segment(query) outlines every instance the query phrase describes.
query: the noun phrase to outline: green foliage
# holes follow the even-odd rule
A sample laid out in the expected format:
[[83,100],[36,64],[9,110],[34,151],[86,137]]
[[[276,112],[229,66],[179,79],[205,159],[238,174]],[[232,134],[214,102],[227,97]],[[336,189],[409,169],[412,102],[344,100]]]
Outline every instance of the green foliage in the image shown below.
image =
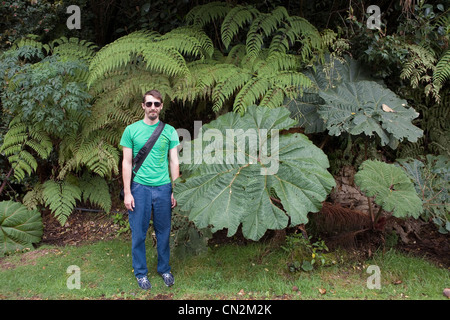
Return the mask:
[[110,212],[112,204],[108,185],[106,181],[101,177],[97,175],[92,176],[87,172],[85,172],[79,181],[79,187],[82,192],[82,198],[83,202],[93,204],[98,206],[106,212]]
[[207,24],[217,19],[225,17],[230,10],[231,10],[231,6],[227,3],[223,2],[212,2],[201,6],[197,6],[190,10],[185,17],[188,24],[193,24],[203,28]]
[[9,162],[14,169],[14,176],[18,181],[22,181],[26,175],[31,175],[33,171],[36,171],[38,164],[34,154],[35,154],[42,159],[47,159],[53,148],[52,142],[48,134],[43,130],[41,125],[37,125],[32,128],[27,127],[24,123],[20,122],[20,118],[16,117],[10,122],[8,132],[5,134],[3,143],[0,147],[0,152],[7,156]]
[[435,71],[433,75],[433,85],[440,90],[440,89],[446,81],[450,80],[450,49],[449,49],[445,51],[445,52],[439,60],[436,65],[436,67]]
[[[80,59],[70,59],[76,51],[73,47],[62,44],[55,46],[44,45],[34,40],[22,40],[0,57],[0,70],[4,72],[5,77],[2,79],[5,86],[1,96],[4,109],[8,112],[20,117],[23,122],[31,126],[39,124],[45,127],[47,132],[61,137],[77,129],[80,121],[74,121],[73,117],[88,116],[90,107],[88,101],[91,97],[87,92],[85,83],[81,81],[83,77],[83,70],[87,72],[87,62]],[[80,43],[78,52],[83,52],[80,48],[91,50],[90,44]],[[45,55],[54,51],[55,55]]]
[[184,258],[191,255],[198,255],[207,252],[208,248],[208,240],[213,237],[211,231],[208,227],[200,230],[186,217],[182,215],[177,210],[172,213],[172,227],[170,241],[172,254],[180,259]]
[[376,136],[382,146],[388,145],[395,150],[401,140],[406,139],[415,143],[422,134],[422,130],[413,125],[411,121],[420,115],[412,108],[406,108],[406,100],[401,99],[393,92],[382,85],[370,79],[359,63],[348,58],[343,60],[330,57],[326,65],[319,65],[315,67],[316,71],[307,74],[311,79],[318,89],[317,93],[311,91],[304,95],[289,102],[288,106],[294,118],[299,118],[300,125],[304,126],[308,133],[327,130],[330,135],[338,136],[344,133],[355,135]]
[[355,177],[355,183],[368,197],[375,197],[374,201],[384,210],[392,213],[396,217],[402,218],[411,216],[417,219],[423,211],[422,202],[418,196],[410,179],[402,169],[392,164],[388,164],[377,160],[366,160],[361,166]]
[[414,126],[410,121],[419,116],[419,115],[413,108],[405,109],[406,101],[399,98],[390,90],[372,81],[361,81],[351,83],[347,82],[340,84],[336,88],[318,93],[325,101],[324,105],[319,106],[318,112],[321,117],[326,123],[329,134],[337,136],[344,132],[354,135],[363,134],[367,136],[373,136],[375,133],[380,139],[382,146],[388,145],[395,150],[399,141],[406,139],[415,143],[422,134],[422,130]]
[[181,170],[183,174],[182,178],[178,181],[174,190],[182,212],[189,212],[189,218],[199,229],[213,225],[213,232],[224,228],[228,228],[228,236],[234,235],[241,223],[244,236],[253,240],[259,240],[268,229],[284,229],[288,224],[297,225],[308,221],[307,216],[308,212],[318,212],[322,203],[336,182],[326,169],[329,165],[326,155],[302,134],[278,135],[279,130],[291,128],[295,123],[289,116],[289,112],[284,108],[269,109],[264,107],[251,106],[243,116],[235,113],[227,113],[216,120],[202,127],[199,138],[183,146],[183,158],[192,155],[186,163],[182,164]]
[[422,116],[414,122],[416,125],[424,130],[424,136],[419,139],[417,143],[404,143],[399,147],[396,158],[418,158],[430,154],[450,156],[450,108],[444,107],[450,103],[450,88],[446,88],[442,90],[442,95],[441,103],[438,103],[429,97],[426,97],[424,93],[417,89],[416,90],[406,91],[408,101],[414,101],[415,108]]
[[424,211],[421,216],[427,221],[431,220],[438,226],[439,232],[447,234],[450,230],[450,206],[449,202],[450,176],[450,162],[448,157],[442,156],[427,155],[425,159],[397,159],[397,163],[406,173],[414,183],[415,188],[418,195],[422,200]]
[[62,181],[48,180],[43,185],[42,195],[45,203],[53,213],[62,226],[64,225],[68,217],[72,212],[75,206],[77,200],[81,200],[81,190],[72,179],[67,179]]
[[281,247],[289,254],[288,261],[288,267],[290,272],[296,272],[302,270],[308,272],[319,266],[324,266],[331,263],[334,263],[334,259],[330,261],[326,254],[329,250],[324,241],[320,239],[312,243],[312,237],[307,238],[301,233],[294,233],[286,237],[286,245]]
[[[111,208],[111,199],[106,179],[118,173],[119,153],[116,146],[117,142],[97,127],[90,127],[91,103],[92,96],[87,92],[88,65],[93,57],[95,47],[92,43],[72,38],[68,39],[63,37],[47,45],[34,40],[26,39],[20,41],[10,50],[4,53],[0,62],[0,69],[5,73],[2,82],[2,96],[4,112],[15,116],[9,125],[9,130],[5,135],[0,150],[7,157],[14,171],[14,177],[20,181],[37,170],[41,164],[44,170],[54,169],[47,176],[36,183],[24,197],[24,203],[30,208],[37,208],[41,205],[48,207],[63,225],[78,201],[98,206],[108,212]],[[39,160],[47,160],[48,164]]]
[[[214,112],[232,110],[236,112],[244,113],[247,106],[257,104],[273,108],[281,106],[286,96],[291,97],[298,95],[311,84],[309,79],[299,72],[300,68],[321,57],[336,36],[332,31],[324,32],[324,39],[316,28],[303,18],[288,15],[285,8],[280,7],[267,14],[262,13],[251,6],[232,6],[217,2],[193,8],[186,16],[187,26],[177,28],[162,35],[156,32],[139,31],[120,38],[104,47],[92,59],[88,84],[93,94],[99,96],[93,107],[94,119],[100,119],[92,125],[97,127],[109,124],[111,120],[123,127],[136,119],[131,106],[137,103],[137,98],[150,87],[158,87],[166,98],[166,106],[171,101],[178,101],[195,103],[199,100],[210,100]],[[207,34],[206,27],[213,23],[220,23],[220,39],[211,39]],[[234,39],[249,24],[246,40],[235,43]],[[213,44],[221,40],[225,49],[219,50]]]
[[43,227],[40,214],[35,210],[28,210],[25,206],[20,203],[9,201],[2,201],[0,204],[0,257],[18,250],[29,249],[33,249],[32,244],[40,241],[43,233]]
[[[396,87],[408,86],[419,89],[439,103],[441,102],[443,85],[449,79],[448,48],[450,37],[448,25],[450,21],[448,4],[431,4],[424,1],[418,1],[407,14],[399,17],[395,30],[390,26],[386,26],[380,30],[368,32],[365,24],[355,22],[349,30],[354,31],[353,40],[359,44],[355,55],[362,58],[371,65],[375,75],[383,77],[387,81],[394,83]],[[405,81],[399,83],[398,76]]]
[[5,0],[0,5],[0,15],[3,17],[0,23],[0,38],[1,48],[7,48],[18,39],[23,36],[29,34],[39,34],[43,36],[56,26],[58,20],[57,15],[57,10],[61,3],[51,3],[47,0],[32,2],[34,1],[19,1],[15,0],[11,1]]

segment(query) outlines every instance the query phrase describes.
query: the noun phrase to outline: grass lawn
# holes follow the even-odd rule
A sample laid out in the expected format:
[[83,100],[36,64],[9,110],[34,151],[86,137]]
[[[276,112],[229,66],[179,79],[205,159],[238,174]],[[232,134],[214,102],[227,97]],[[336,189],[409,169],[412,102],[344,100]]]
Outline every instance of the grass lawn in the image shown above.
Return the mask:
[[[45,245],[34,251],[0,258],[0,299],[55,299],[59,300],[74,299],[214,299],[287,299],[291,300],[342,299],[378,299],[401,300],[415,299],[420,300],[448,299],[443,296],[443,289],[450,286],[450,271],[419,258],[407,256],[393,250],[375,254],[372,259],[362,263],[345,257],[345,252],[341,253],[338,263],[308,272],[302,271],[290,272],[287,266],[287,254],[283,249],[270,247],[266,244],[258,243],[242,246],[230,244],[213,247],[207,253],[182,259],[173,256],[171,263],[176,285],[167,289],[156,270],[156,249],[148,245],[147,254],[149,269],[149,278],[153,287],[150,291],[141,290],[136,284],[131,265],[130,241],[116,239],[77,246],[58,247]],[[380,271],[380,289],[368,289],[368,279],[375,273],[367,272],[370,265],[377,266]],[[70,266],[76,266],[78,272],[70,273]],[[80,281],[78,290],[76,279],[78,274]]]

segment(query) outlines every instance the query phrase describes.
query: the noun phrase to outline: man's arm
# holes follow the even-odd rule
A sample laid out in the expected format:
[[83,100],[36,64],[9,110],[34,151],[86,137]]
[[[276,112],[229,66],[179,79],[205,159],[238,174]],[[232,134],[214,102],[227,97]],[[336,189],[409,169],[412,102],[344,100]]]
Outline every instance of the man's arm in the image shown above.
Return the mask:
[[[178,152],[177,147],[175,147],[169,150],[169,165],[170,173],[172,181],[173,183],[179,176],[179,165]],[[172,192],[171,201],[172,199],[172,208],[174,208],[177,204]]]
[[133,211],[134,205],[134,199],[131,193],[131,188],[132,166],[132,149],[127,147],[123,147],[123,152],[122,173],[124,189],[124,201],[125,207],[129,210]]

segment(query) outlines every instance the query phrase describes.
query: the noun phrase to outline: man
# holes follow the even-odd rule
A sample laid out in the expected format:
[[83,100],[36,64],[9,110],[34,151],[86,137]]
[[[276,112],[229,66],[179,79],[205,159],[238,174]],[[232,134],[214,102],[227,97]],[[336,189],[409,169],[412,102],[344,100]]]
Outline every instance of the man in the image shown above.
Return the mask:
[[147,141],[159,123],[159,116],[163,106],[161,93],[155,89],[145,93],[142,105],[144,112],[144,119],[127,126],[122,136],[120,144],[123,148],[123,157],[122,170],[124,189],[124,203],[129,213],[129,220],[132,236],[132,263],[137,282],[142,289],[150,289],[151,285],[147,277],[148,271],[146,257],[145,241],[151,217],[153,210],[153,221],[157,242],[157,252],[158,256],[157,271],[162,277],[166,285],[170,286],[174,284],[174,280],[169,263],[170,255],[170,246],[169,239],[171,228],[171,209],[177,205],[173,195],[171,180],[175,181],[179,175],[179,164],[177,150],[179,140],[176,130],[171,126],[167,124],[153,147],[136,174],[130,188],[132,173],[132,160]]

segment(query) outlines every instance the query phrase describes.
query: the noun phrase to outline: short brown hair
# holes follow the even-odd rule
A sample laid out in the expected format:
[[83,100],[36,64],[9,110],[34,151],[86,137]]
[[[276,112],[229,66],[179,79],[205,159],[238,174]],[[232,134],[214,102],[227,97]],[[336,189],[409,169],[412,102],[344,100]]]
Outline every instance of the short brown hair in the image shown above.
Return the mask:
[[163,101],[162,96],[160,92],[158,90],[154,89],[153,90],[147,91],[143,96],[143,103],[145,103],[146,96],[150,95],[157,99],[159,99],[162,104]]

